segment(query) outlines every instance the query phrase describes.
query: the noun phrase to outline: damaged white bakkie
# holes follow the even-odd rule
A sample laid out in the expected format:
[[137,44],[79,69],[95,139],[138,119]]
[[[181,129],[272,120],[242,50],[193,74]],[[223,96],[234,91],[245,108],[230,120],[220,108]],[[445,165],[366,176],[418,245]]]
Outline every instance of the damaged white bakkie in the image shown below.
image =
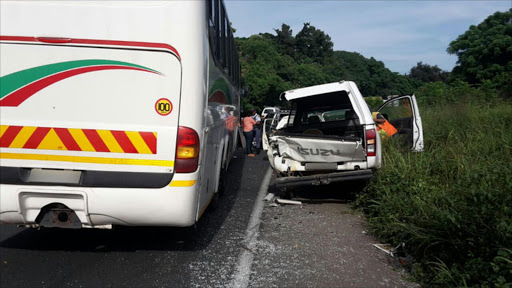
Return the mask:
[[[277,115],[272,119],[267,119],[264,127],[263,144],[272,167],[277,173],[276,185],[280,187],[313,184],[319,185],[348,180],[364,180],[372,177],[374,170],[381,167],[381,140],[370,110],[354,82],[348,81],[342,81],[283,92],[280,97],[291,102],[291,110],[288,116]],[[397,118],[395,124],[403,133],[396,137],[403,137],[405,142],[413,142],[417,147],[412,150],[421,150],[423,145],[421,123],[410,119],[406,120]],[[395,103],[387,102],[382,106],[396,107],[402,105],[399,112],[414,119],[420,119],[418,111],[404,112],[405,103],[403,99],[410,101],[408,107],[412,110],[418,110],[414,96],[401,96],[402,100]]]

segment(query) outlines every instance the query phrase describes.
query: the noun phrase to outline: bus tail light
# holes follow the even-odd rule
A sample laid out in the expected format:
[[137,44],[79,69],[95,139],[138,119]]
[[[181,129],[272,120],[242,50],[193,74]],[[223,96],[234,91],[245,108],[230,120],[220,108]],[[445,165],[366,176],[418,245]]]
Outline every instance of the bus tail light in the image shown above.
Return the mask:
[[375,129],[368,129],[370,130],[366,130],[366,144],[367,156],[375,156],[376,154],[376,133]]
[[199,138],[197,132],[190,128],[186,127],[179,127],[177,140],[176,155],[175,168],[175,172],[180,173],[190,173],[196,171],[198,167],[199,157],[199,151],[200,147]]

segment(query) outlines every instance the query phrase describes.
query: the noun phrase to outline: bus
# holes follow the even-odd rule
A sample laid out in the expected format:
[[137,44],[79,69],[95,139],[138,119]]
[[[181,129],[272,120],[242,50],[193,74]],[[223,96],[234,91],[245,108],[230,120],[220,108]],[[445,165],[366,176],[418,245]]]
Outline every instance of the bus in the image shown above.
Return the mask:
[[165,226],[186,227],[195,225],[213,198],[223,189],[223,179],[236,148],[240,110],[240,67],[237,49],[223,0],[207,1],[0,1],[0,222],[32,227],[91,228],[110,228],[114,225],[127,226]]

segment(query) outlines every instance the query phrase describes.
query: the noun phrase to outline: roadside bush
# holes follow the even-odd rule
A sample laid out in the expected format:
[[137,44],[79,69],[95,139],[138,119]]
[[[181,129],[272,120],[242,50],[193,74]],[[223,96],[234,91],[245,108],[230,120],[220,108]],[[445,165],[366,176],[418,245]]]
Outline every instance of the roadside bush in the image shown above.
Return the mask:
[[498,93],[495,89],[493,84],[489,81],[485,81],[477,88],[471,86],[467,82],[457,79],[448,84],[443,82],[433,82],[421,86],[415,94],[421,107],[443,106],[449,104],[460,103],[460,102],[476,104],[489,103],[493,103],[498,100]]
[[[512,102],[499,102],[494,96],[481,97],[490,91],[472,88],[461,83],[454,86],[448,86],[442,83],[432,83],[424,86],[419,95],[424,102],[420,106],[424,126],[425,152],[413,153],[405,151],[392,141],[384,142],[383,167],[362,194],[358,198],[356,203],[368,216],[373,233],[384,241],[394,244],[405,243],[405,249],[416,261],[414,272],[424,286],[457,286],[512,287],[512,132]],[[452,97],[446,98],[448,92]]]

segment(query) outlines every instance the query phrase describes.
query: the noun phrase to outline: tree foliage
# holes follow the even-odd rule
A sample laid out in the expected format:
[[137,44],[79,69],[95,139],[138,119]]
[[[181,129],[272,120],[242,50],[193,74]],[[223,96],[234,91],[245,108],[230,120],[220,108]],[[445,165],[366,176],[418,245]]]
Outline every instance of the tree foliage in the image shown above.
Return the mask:
[[497,88],[509,85],[512,81],[512,9],[506,12],[497,12],[487,18],[477,26],[472,25],[466,32],[450,43],[447,52],[458,56],[457,65],[452,72],[472,84],[479,84],[485,81],[491,81]]
[[249,88],[249,95],[244,101],[245,109],[253,105],[259,107],[270,105],[286,106],[286,102],[282,102],[278,100],[280,93],[290,89],[315,85],[344,80],[355,81],[365,96],[383,96],[412,93],[416,86],[415,81],[411,81],[408,77],[391,72],[382,62],[372,58],[368,59],[355,52],[333,51],[333,45],[330,36],[308,23],[304,23],[303,28],[295,37],[289,25],[283,24],[280,29],[274,29],[276,35],[264,33],[246,38],[236,38],[241,60],[243,80],[243,84]]
[[304,24],[303,29],[295,36],[296,48],[297,53],[296,58],[299,62],[305,62],[308,58],[315,62],[322,62],[329,57],[333,50],[333,43],[331,40],[330,36],[326,34],[321,30],[317,29],[308,22]]
[[410,78],[418,80],[424,83],[428,83],[433,82],[440,81],[444,82],[448,77],[449,73],[441,69],[436,65],[432,66],[428,64],[423,64],[420,60],[416,66],[412,67],[408,75]]
[[274,29],[277,35],[275,39],[277,44],[279,48],[280,53],[294,57],[295,53],[295,47],[296,43],[295,38],[292,34],[292,30],[290,26],[283,23],[281,29],[282,30],[276,29]]

